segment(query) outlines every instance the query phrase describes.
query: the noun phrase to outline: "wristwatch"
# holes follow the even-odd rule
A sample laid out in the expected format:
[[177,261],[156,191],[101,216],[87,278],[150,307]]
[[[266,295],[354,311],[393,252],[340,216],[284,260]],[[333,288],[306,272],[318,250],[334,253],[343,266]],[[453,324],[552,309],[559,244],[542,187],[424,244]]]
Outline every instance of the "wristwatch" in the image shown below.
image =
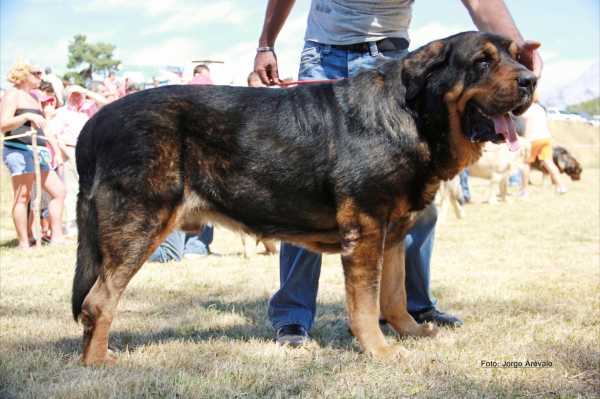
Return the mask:
[[274,47],[259,47],[255,50],[258,52],[265,52],[274,51]]

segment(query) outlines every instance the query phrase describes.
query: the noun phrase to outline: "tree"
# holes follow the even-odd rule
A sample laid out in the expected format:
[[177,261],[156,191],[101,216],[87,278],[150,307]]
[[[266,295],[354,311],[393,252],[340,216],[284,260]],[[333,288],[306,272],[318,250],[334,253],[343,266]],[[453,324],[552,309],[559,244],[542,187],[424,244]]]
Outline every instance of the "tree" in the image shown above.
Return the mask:
[[586,112],[591,115],[600,115],[600,97],[575,105],[567,106],[567,110],[572,111],[582,112]]
[[83,64],[87,64],[85,68],[78,73],[86,80],[92,80],[92,71],[107,76],[109,71],[115,70],[121,61],[112,59],[114,50],[117,46],[100,42],[94,44],[86,43],[86,35],[74,35],[74,41],[69,41],[69,61],[67,65],[68,68],[78,68]]
[[86,84],[85,80],[82,75],[79,72],[71,71],[66,73],[62,76],[62,79],[65,79],[70,81],[75,84],[83,86]]

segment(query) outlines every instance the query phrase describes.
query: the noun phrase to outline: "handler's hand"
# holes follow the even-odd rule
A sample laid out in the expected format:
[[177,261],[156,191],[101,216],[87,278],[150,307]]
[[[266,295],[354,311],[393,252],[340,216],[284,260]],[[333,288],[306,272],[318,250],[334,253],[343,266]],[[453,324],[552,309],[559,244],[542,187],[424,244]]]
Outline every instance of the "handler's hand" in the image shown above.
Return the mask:
[[541,46],[541,42],[530,40],[525,40],[525,41],[517,43],[520,51],[520,62],[529,69],[535,74],[538,80],[540,79],[543,66],[543,62],[537,50]]
[[278,66],[277,63],[277,58],[274,51],[268,51],[266,52],[257,52],[255,59],[254,67],[254,71],[258,74],[260,78],[263,83],[270,86],[279,84]]

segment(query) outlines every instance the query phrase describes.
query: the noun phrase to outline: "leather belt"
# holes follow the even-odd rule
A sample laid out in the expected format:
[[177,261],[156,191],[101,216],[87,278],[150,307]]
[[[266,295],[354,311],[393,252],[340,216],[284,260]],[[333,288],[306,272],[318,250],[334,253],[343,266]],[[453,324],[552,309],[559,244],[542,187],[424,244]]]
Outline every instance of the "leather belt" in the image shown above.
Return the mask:
[[[404,50],[409,47],[409,43],[407,39],[395,37],[390,37],[375,42],[379,51],[385,51]],[[331,45],[331,47],[336,49],[343,50],[358,52],[369,52],[370,48],[370,42],[363,42],[361,43],[352,44],[346,45]]]

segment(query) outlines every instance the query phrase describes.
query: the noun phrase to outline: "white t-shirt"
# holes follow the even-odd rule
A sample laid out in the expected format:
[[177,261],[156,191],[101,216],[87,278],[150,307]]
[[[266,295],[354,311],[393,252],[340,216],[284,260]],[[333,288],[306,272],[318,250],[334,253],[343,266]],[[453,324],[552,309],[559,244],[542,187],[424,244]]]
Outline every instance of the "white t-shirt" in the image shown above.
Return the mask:
[[[72,145],[76,144],[79,134],[86,123],[90,118],[86,112],[86,107],[90,107],[87,101],[79,110],[77,110],[68,105],[60,108],[56,110],[56,115],[49,122],[49,126],[54,134],[58,135],[59,139],[67,142]],[[91,104],[96,104],[92,102]]]
[[312,0],[307,25],[305,40],[322,44],[343,45],[382,40],[387,37],[397,37],[409,40],[408,30],[412,16],[413,0]]
[[531,129],[528,133],[528,137],[527,137],[530,142],[551,137],[550,133],[547,126],[547,119],[546,112],[539,104],[535,103],[522,115],[525,120],[526,126],[531,122]]

